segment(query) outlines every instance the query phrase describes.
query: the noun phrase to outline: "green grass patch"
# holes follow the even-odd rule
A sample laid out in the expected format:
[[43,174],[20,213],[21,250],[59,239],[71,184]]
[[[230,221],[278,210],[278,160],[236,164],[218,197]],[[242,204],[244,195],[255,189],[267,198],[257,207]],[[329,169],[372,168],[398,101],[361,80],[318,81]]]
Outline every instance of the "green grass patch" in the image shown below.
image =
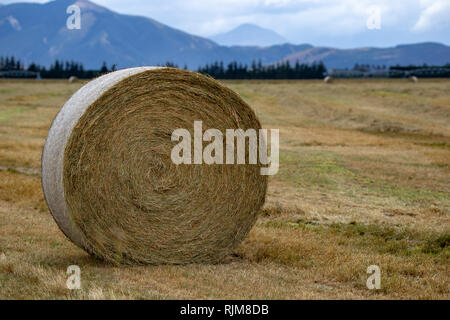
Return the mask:
[[326,153],[316,152],[318,153],[305,152],[305,153],[282,150],[280,153],[280,171],[278,175],[282,180],[289,183],[294,186],[312,187],[338,189],[338,185],[344,181],[342,180],[348,180],[353,174],[350,170],[346,169],[342,164],[338,155],[331,153]]
[[436,235],[427,239],[421,248],[421,251],[425,253],[435,254],[439,254],[443,251],[447,251],[447,253],[449,253],[450,243],[450,234],[449,232],[438,235]]
[[370,91],[369,93],[373,95],[384,97],[389,97],[402,98],[406,98],[411,97],[411,95],[407,93],[396,92],[390,91],[380,90],[376,90],[378,91]]
[[397,184],[392,183],[385,180],[377,179],[372,179],[373,183],[372,183],[366,188],[371,192],[385,198],[393,197],[397,199],[406,204],[428,203],[435,200],[442,201],[448,201],[449,197],[448,193],[444,192],[437,191],[433,191],[428,189]]
[[323,235],[330,239],[329,234],[341,238],[340,243],[344,244],[353,245],[371,250],[374,249],[383,254],[390,254],[402,256],[408,256],[420,254],[430,255],[440,257],[446,261],[450,258],[450,232],[436,233],[425,233],[385,224],[363,224],[355,222],[347,223],[335,223],[328,225],[318,223],[314,221],[301,219],[294,221],[269,221],[264,224],[265,227],[273,228],[306,230],[315,232]]
[[19,114],[23,113],[30,110],[29,108],[19,107],[9,107],[9,108],[1,110],[0,111],[0,122],[4,122],[9,120],[15,116]]
[[231,85],[230,88],[238,93],[241,97],[243,99],[248,102],[250,99],[255,97],[255,93],[245,88],[244,86],[240,85]]
[[[406,185],[407,184],[398,184],[390,180],[379,178],[368,177],[364,171],[349,170],[341,156],[333,153],[317,152],[312,152],[304,149],[304,151],[293,151],[281,150],[280,155],[280,170],[276,178],[288,183],[295,187],[305,188],[319,190],[323,192],[340,192],[348,197],[361,199],[361,191],[363,190],[365,195],[384,199],[389,198],[395,198],[395,200],[405,204],[427,203],[431,201],[447,201],[449,195],[445,192]],[[366,161],[364,158],[360,161]]]
[[441,141],[439,142],[415,142],[415,144],[428,147],[440,149],[449,150],[450,152],[450,143]]

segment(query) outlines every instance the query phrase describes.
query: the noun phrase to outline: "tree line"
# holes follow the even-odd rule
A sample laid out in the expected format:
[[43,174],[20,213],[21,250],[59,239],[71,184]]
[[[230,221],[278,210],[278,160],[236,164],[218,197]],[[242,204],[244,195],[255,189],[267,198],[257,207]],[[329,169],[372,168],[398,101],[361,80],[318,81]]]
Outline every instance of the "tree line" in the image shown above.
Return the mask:
[[[300,64],[298,61],[292,66],[289,61],[264,66],[261,61],[254,61],[250,66],[235,61],[231,62],[226,65],[221,60],[216,62],[198,67],[197,72],[208,75],[217,79],[322,79],[328,70],[322,62],[309,64]],[[88,79],[93,78],[105,73],[116,70],[116,64],[109,69],[105,61],[99,70],[85,70],[82,63],[71,61],[56,60],[49,68],[32,63],[27,67],[19,60],[13,57],[0,57],[0,71],[27,71],[35,73],[39,73],[42,78],[68,78],[71,76]],[[177,64],[170,62],[158,66],[165,66],[178,68]],[[187,69],[186,65],[183,69]]]
[[392,70],[397,70],[408,71],[422,69],[427,69],[446,68],[450,68],[450,63],[445,64],[447,65],[439,66],[430,66],[426,64],[420,65],[411,65],[405,66],[397,65],[399,64],[390,67],[389,69]]
[[385,65],[376,65],[364,64],[360,64],[356,63],[353,68],[352,70],[357,71],[363,72],[378,71],[382,71],[387,70],[387,66]]
[[293,66],[289,61],[279,62],[275,64],[271,64],[266,66],[262,65],[261,59],[257,62],[254,60],[250,66],[234,61],[224,66],[223,62],[218,61],[211,64],[207,64],[203,67],[199,67],[197,71],[200,73],[209,75],[214,78],[219,79],[321,79],[326,75],[327,70],[323,62],[308,64],[301,64],[297,61]]
[[420,66],[412,65],[404,66],[396,65],[389,68],[390,77],[397,78],[405,76],[403,75],[410,76],[416,76],[422,78],[450,78],[450,62],[445,65],[441,66],[428,66],[426,63]]
[[[202,74],[208,75],[216,79],[322,79],[326,75],[327,70],[323,62],[308,64],[300,64],[298,60],[296,62],[293,67],[289,61],[279,62],[275,64],[264,66],[260,59],[257,63],[255,59],[250,65],[240,63],[236,61],[233,61],[225,65],[222,61],[218,61],[198,67],[196,71]],[[158,66],[164,66],[178,68],[177,64],[168,61],[166,64]],[[183,69],[187,69],[186,65]]]
[[[293,66],[289,61],[280,62],[264,66],[260,60],[254,61],[249,65],[240,63],[236,61],[231,62],[225,65],[222,61],[218,61],[201,66],[197,70],[197,72],[208,75],[217,79],[323,79],[327,74],[327,69],[323,62],[308,64],[296,62]],[[105,61],[98,70],[86,70],[81,62],[57,60],[47,68],[34,63],[29,64],[27,67],[18,59],[13,56],[9,57],[0,57],[0,72],[17,71],[27,72],[35,78],[37,74],[42,78],[67,78],[74,76],[83,79],[90,79],[117,69],[116,65],[108,67]],[[425,65],[417,66],[414,65],[404,66],[397,65],[388,67],[381,65],[355,64],[352,70],[360,72],[385,72],[388,77],[404,77],[414,75],[421,77],[450,77],[450,63],[443,66],[429,66]],[[170,62],[158,65],[178,68],[177,64]],[[187,65],[183,67],[187,70]]]
[[43,78],[61,79],[73,76],[83,79],[90,79],[117,69],[114,64],[109,69],[105,61],[98,70],[88,70],[84,69],[83,64],[75,61],[69,61],[57,60],[47,68],[45,66],[41,66],[33,62],[27,67],[18,59],[12,56],[10,57],[0,57],[0,71],[27,71],[31,73],[38,74]]

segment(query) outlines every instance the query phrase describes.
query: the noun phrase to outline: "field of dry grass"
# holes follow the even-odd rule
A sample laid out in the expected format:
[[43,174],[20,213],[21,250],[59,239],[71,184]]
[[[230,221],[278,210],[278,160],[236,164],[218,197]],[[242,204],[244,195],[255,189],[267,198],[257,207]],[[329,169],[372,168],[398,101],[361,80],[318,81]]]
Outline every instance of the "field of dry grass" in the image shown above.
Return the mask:
[[[327,86],[320,81],[230,81],[224,83],[238,92],[256,111],[265,128],[280,128],[280,172],[270,179],[266,205],[248,238],[227,261],[219,265],[113,267],[91,257],[68,241],[55,224],[45,204],[40,183],[40,157],[45,138],[52,120],[62,105],[82,84],[69,84],[65,81],[0,81],[0,298],[65,299],[242,299],[384,299],[450,299],[450,80],[422,80],[416,84],[403,80],[341,80]],[[81,267],[82,289],[71,291],[66,288],[66,270],[69,265],[77,265]],[[381,270],[381,290],[368,290],[366,286],[366,268],[377,264]]]

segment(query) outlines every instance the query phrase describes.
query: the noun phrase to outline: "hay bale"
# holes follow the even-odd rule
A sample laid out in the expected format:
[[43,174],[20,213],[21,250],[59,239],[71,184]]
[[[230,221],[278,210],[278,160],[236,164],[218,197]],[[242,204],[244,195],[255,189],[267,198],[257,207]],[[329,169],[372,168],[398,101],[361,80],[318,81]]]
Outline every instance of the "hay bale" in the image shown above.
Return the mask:
[[72,77],[69,77],[68,82],[70,83],[74,83],[78,82],[78,78],[74,76],[70,76]]
[[170,68],[141,67],[113,72],[93,80],[76,92],[63,107],[53,122],[44,147],[42,162],[42,181],[46,201],[55,220],[66,236],[83,249],[114,264],[163,264],[214,263],[222,261],[244,239],[255,222],[259,211],[264,202],[267,186],[267,176],[260,175],[261,165],[217,165],[175,165],[170,158],[171,151],[176,142],[171,141],[171,134],[175,129],[184,128],[190,131],[193,138],[193,123],[197,120],[203,121],[203,131],[214,127],[224,133],[226,129],[260,129],[260,124],[251,108],[234,92],[212,79],[193,72]]
[[330,76],[328,76],[324,78],[324,83],[328,84],[333,82],[334,79]]
[[411,81],[414,83],[418,83],[418,78],[416,76],[412,76],[409,78],[410,80]]

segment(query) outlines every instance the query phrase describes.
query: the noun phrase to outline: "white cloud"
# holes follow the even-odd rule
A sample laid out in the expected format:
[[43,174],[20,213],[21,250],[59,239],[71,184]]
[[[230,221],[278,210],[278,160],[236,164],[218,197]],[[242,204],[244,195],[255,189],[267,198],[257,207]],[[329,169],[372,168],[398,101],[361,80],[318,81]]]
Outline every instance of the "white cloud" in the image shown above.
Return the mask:
[[412,30],[420,32],[429,30],[440,26],[443,27],[446,23],[448,26],[448,20],[450,16],[450,1],[446,0],[437,0],[433,1],[427,0],[422,0],[421,3],[422,7],[424,8],[418,20],[414,26]]
[[[360,42],[369,45],[379,45],[429,40],[450,43],[450,25],[447,20],[450,15],[450,0],[285,0],[151,0],[92,0],[96,3],[121,13],[147,16],[176,28],[202,36],[208,36],[227,31],[243,23],[251,22],[276,31],[289,40],[298,43],[326,44],[344,46],[356,46]],[[368,32],[366,23],[368,16],[368,8],[375,6],[381,8],[381,30]],[[4,0],[3,4],[18,1]],[[43,0],[33,2],[47,2]]]

